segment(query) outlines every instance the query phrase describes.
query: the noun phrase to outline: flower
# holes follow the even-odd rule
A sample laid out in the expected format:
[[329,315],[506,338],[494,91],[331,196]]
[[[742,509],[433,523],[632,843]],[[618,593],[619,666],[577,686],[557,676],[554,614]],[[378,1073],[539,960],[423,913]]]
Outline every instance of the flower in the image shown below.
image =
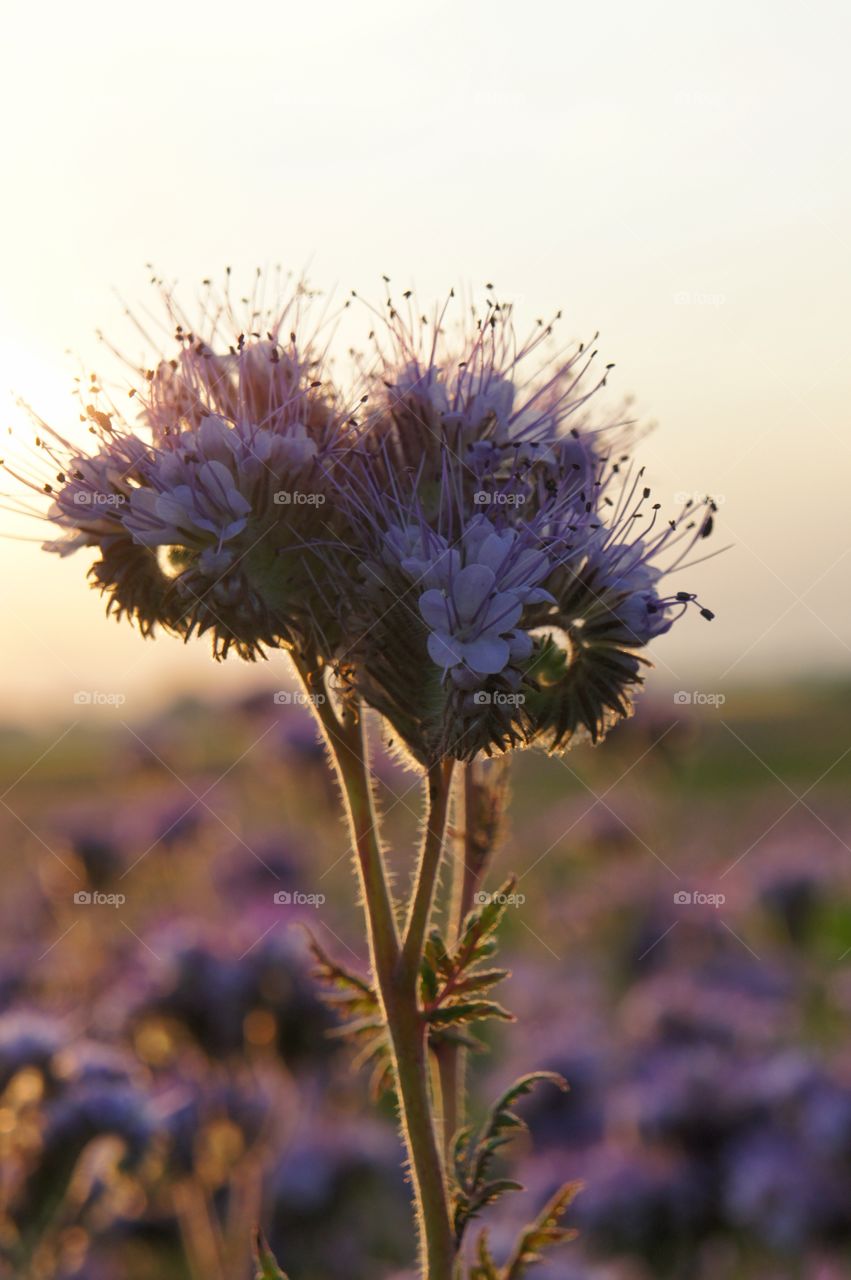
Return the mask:
[[300,343],[295,326],[303,326],[310,294],[300,285],[272,312],[250,311],[242,318],[211,290],[200,326],[191,329],[170,292],[162,294],[177,353],[135,373],[143,377],[132,393],[141,407],[136,424],[126,422],[93,381],[84,414],[99,446],[87,455],[42,422],[36,443],[58,469],[57,486],[19,475],[32,488],[50,493],[53,501],[47,517],[60,533],[45,547],[64,555],[85,546],[99,552],[90,572],[94,584],[107,594],[109,610],[135,618],[146,635],[159,625],[183,637],[211,631],[217,657],[234,648],[245,658],[257,657],[263,646],[321,648],[336,620],[316,588],[317,566],[309,548],[334,521],[324,510],[327,461],[346,439],[348,417],[323,372],[312,336]]
[[465,758],[533,743],[562,750],[580,733],[596,741],[630,709],[645,661],[640,651],[671,627],[695,597],[688,591],[664,596],[660,583],[710,529],[710,518],[695,520],[689,511],[658,529],[658,508],[625,453],[625,424],[596,428],[586,413],[587,398],[606,381],[582,387],[591,359],[582,348],[530,370],[546,334],[515,343],[510,311],[490,302],[475,327],[449,346],[439,317],[427,342],[427,327],[407,324],[391,304],[388,325],[390,353],[382,353],[367,415],[353,449],[335,475],[335,501],[345,514],[346,542],[328,562],[347,618],[343,651],[347,685],[383,714],[408,751],[423,765],[446,753]]
[[465,530],[458,549],[450,549],[442,538],[436,558],[423,574],[419,572],[422,561],[410,556],[402,561],[402,568],[433,584],[418,598],[419,611],[429,629],[427,648],[433,663],[451,673],[456,684],[474,688],[483,676],[502,674],[508,666],[528,658],[533,646],[530,636],[518,627],[525,605],[553,599],[537,585],[551,568],[545,553],[526,545],[518,533],[512,530],[499,531],[486,516],[476,516]]
[[666,525],[626,451],[632,425],[621,416],[595,421],[588,401],[605,386],[610,367],[592,376],[597,353],[578,343],[563,355],[547,350],[553,326],[538,324],[527,339],[517,339],[511,309],[493,297],[454,331],[445,323],[452,298],[431,320],[404,318],[390,298],[373,366],[361,365],[363,415],[350,413],[325,374],[316,335],[304,337],[310,293],[299,285],[273,310],[236,315],[228,297],[209,291],[199,325],[191,327],[170,292],[163,295],[176,349],[144,371],[138,423],[128,424],[93,382],[84,416],[99,443],[88,455],[42,424],[37,443],[57,468],[56,484],[29,483],[53,498],[48,517],[61,534],[46,545],[61,555],[85,546],[97,552],[90,574],[114,613],[133,617],[147,635],[158,625],[185,638],[210,631],[216,656],[256,657],[268,646],[296,650],[302,670],[334,665],[342,697],[359,697],[380,712],[420,765],[534,744],[561,751],[580,734],[597,741],[631,709],[649,643],[665,633],[697,598],[689,591],[662,592],[665,575],[684,568],[694,545],[711,531],[713,504],[697,519],[690,505]]

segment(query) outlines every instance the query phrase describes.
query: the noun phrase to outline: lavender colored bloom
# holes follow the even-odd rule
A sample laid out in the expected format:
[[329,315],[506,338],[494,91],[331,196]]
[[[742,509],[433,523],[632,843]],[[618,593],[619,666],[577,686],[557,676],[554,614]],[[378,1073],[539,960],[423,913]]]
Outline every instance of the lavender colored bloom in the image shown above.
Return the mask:
[[552,601],[552,597],[538,585],[551,569],[547,556],[513,530],[500,531],[484,516],[476,516],[464,531],[458,549],[449,547],[442,537],[431,565],[411,555],[401,561],[404,570],[432,585],[418,597],[419,612],[429,629],[427,648],[432,661],[445,671],[451,670],[456,682],[467,688],[479,677],[500,674],[508,666],[527,659],[532,651],[532,638],[518,626],[525,605]]
[[648,643],[665,633],[696,599],[689,591],[662,592],[662,578],[683,568],[694,545],[711,530],[712,508],[697,519],[688,509],[660,529],[657,505],[623,452],[631,426],[618,416],[598,427],[589,416],[588,402],[606,383],[609,366],[594,377],[596,352],[577,344],[564,356],[547,351],[552,326],[538,325],[527,339],[517,339],[510,309],[492,298],[455,332],[445,323],[449,304],[430,321],[406,320],[389,299],[388,320],[375,337],[379,355],[363,373],[360,417],[347,410],[325,376],[315,336],[302,341],[308,293],[300,287],[273,312],[251,304],[241,324],[228,300],[209,295],[201,325],[193,328],[167,292],[165,301],[177,352],[148,369],[140,393],[142,432],[127,427],[95,386],[86,411],[101,448],[86,458],[45,427],[38,444],[59,469],[50,517],[66,535],[49,547],[63,552],[85,544],[100,551],[91,573],[115,612],[134,616],[146,634],[159,624],[183,637],[210,631],[216,653],[255,658],[265,646],[290,648],[312,672],[337,664],[347,688],[378,710],[420,766],[448,754],[464,759],[534,743],[558,751],[583,734],[596,741],[631,710]]
[[514,343],[510,314],[494,304],[453,352],[441,327],[410,326],[392,306],[388,322],[389,354],[383,352],[361,436],[337,475],[337,500],[346,514],[347,537],[332,571],[348,618],[344,649],[356,689],[381,713],[420,763],[446,753],[465,758],[535,742],[557,750],[582,732],[597,741],[616,720],[628,714],[640,677],[642,648],[669,629],[695,598],[687,591],[665,596],[660,583],[708,530],[708,522],[684,515],[657,530],[658,504],[651,506],[640,474],[625,466],[623,424],[595,430],[584,411],[589,397],[605,380],[584,389],[590,358],[580,349],[565,360],[530,369],[544,339]]
[[272,311],[254,305],[240,319],[229,302],[210,290],[200,325],[191,327],[170,293],[163,294],[166,310],[174,329],[175,356],[161,359],[153,369],[135,369],[139,423],[128,423],[94,382],[83,397],[84,413],[101,446],[89,456],[42,422],[35,445],[57,470],[55,484],[18,471],[18,478],[55,499],[47,517],[64,535],[45,544],[63,555],[84,545],[100,551],[91,572],[93,582],[107,593],[110,611],[135,618],[146,635],[160,625],[184,637],[210,631],[218,655],[234,648],[245,658],[255,657],[264,645],[320,644],[334,618],[316,587],[317,565],[309,548],[335,517],[321,510],[327,488],[321,463],[345,438],[347,417],[323,373],[312,335],[299,345],[295,331],[306,326],[307,291],[300,285]]

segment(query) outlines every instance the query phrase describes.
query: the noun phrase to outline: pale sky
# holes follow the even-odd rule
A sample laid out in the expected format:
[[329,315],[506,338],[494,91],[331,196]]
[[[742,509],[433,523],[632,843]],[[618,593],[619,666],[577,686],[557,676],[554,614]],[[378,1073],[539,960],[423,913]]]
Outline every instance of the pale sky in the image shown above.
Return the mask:
[[[524,319],[563,308],[566,337],[601,333],[601,351],[616,364],[613,385],[659,426],[643,449],[658,498],[669,507],[680,492],[712,493],[720,500],[719,538],[736,548],[690,575],[688,583],[719,616],[711,625],[694,615],[655,645],[660,679],[680,688],[724,689],[731,681],[813,671],[847,672],[851,654],[848,385],[851,224],[849,10],[838,3],[610,3],[598,6],[542,2],[364,3],[117,6],[84,2],[66,9],[12,4],[5,11],[0,77],[5,179],[0,214],[0,421],[17,421],[11,388],[61,428],[75,421],[68,348],[105,374],[111,370],[93,332],[123,332],[120,301],[150,303],[145,262],[183,283],[190,302],[199,280],[230,265],[248,283],[257,266],[280,262],[323,286],[381,296],[381,274],[431,300],[456,283],[478,288],[491,279]],[[83,557],[61,561],[26,543],[3,541],[4,623],[0,637],[0,715],[66,715],[75,690],[121,691],[131,712],[174,691],[241,686],[252,675],[231,661],[227,673],[211,665],[205,641],[186,649],[167,637],[151,644],[103,617],[102,602],[85,586]],[[0,532],[39,535],[40,527],[3,514]]]

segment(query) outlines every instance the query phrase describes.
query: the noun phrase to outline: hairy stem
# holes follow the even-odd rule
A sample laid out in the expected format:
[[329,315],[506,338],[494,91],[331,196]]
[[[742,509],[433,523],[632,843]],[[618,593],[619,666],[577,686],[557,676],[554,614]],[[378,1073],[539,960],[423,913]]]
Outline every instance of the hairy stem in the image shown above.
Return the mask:
[[[451,943],[460,940],[466,918],[472,909],[495,843],[499,804],[494,791],[491,796],[493,807],[488,816],[490,820],[482,822],[482,797],[488,784],[476,775],[474,763],[464,763],[456,792],[456,807],[454,823],[456,832],[453,866],[453,879],[449,908],[448,935]],[[467,1052],[462,1045],[443,1043],[435,1051],[439,1073],[443,1103],[444,1140],[448,1151],[454,1135],[466,1122],[467,1081]],[[500,773],[496,773],[496,788],[500,786]]]
[[[328,744],[342,789],[363,893],[372,966],[390,1040],[403,1138],[406,1146],[415,1193],[423,1280],[452,1280],[455,1252],[444,1169],[435,1129],[429,1074],[426,1026],[418,1002],[418,973],[443,840],[451,770],[441,769],[439,776],[446,781],[434,789],[431,772],[429,776],[429,813],[416,891],[404,944],[400,942],[379,836],[369,775],[362,721],[355,708],[338,717],[329,701],[314,700],[312,704]],[[296,664],[308,689],[316,689],[307,672]]]
[[451,791],[451,784],[454,761],[448,758],[431,766],[427,773],[427,815],[421,856],[403,944],[400,968],[403,980],[416,984],[434,899],[437,879],[443,848]]

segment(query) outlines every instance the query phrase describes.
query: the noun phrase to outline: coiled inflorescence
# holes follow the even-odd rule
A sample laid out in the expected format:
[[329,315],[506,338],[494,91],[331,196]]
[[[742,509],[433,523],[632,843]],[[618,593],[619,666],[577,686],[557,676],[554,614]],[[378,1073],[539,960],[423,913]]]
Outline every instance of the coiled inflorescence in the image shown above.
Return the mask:
[[208,291],[202,325],[192,330],[169,293],[164,293],[175,349],[148,369],[132,392],[141,413],[131,426],[95,385],[83,411],[98,444],[85,454],[41,422],[37,444],[57,471],[50,481],[15,473],[53,498],[48,517],[60,535],[45,545],[63,555],[85,546],[97,553],[90,573],[114,613],[134,618],[147,635],[158,625],[182,636],[211,631],[216,653],[254,657],[268,646],[295,650],[302,669],[336,668],[343,697],[358,696],[385,716],[394,736],[421,765],[533,744],[561,750],[579,733],[598,741],[616,719],[627,715],[646,660],[642,652],[697,600],[689,591],[664,592],[662,579],[685,566],[695,545],[712,530],[712,502],[665,521],[628,453],[632,427],[621,415],[601,426],[590,418],[589,401],[607,379],[594,376],[595,354],[579,344],[563,355],[546,356],[552,327],[540,323],[526,342],[517,341],[510,308],[493,301],[452,331],[445,306],[431,321],[388,305],[374,329],[375,355],[359,361],[357,392],[344,401],[329,378],[316,330],[305,339],[311,296],[299,285],[272,313],[251,301],[241,324],[227,298]]

